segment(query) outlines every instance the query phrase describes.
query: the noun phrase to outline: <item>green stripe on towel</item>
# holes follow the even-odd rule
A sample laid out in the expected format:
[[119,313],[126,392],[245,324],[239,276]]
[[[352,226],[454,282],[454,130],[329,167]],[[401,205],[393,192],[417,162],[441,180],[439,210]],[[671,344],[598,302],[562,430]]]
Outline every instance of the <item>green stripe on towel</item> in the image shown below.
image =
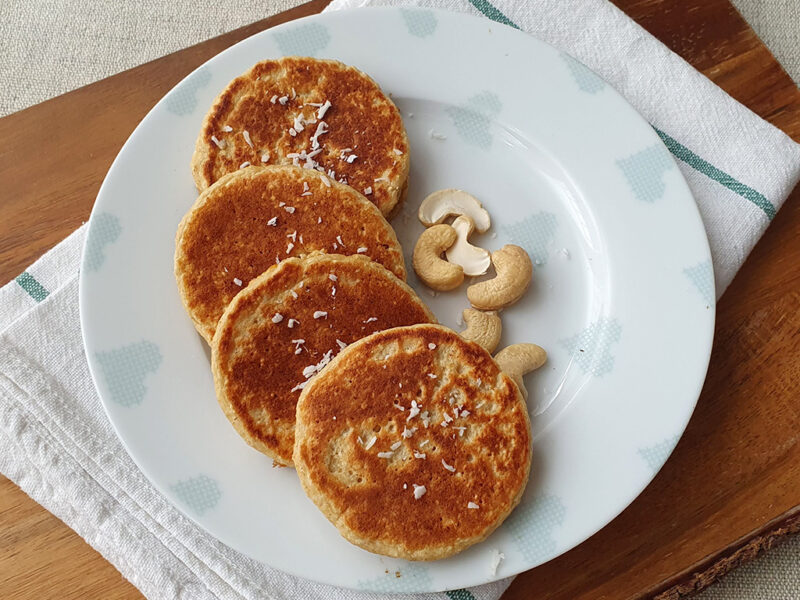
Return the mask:
[[34,277],[27,272],[22,272],[15,280],[20,287],[24,290],[37,302],[43,301],[49,294],[49,293]]
[[773,219],[776,213],[774,205],[761,194],[752,188],[740,182],[728,174],[706,161],[673,138],[654,126],[656,132],[673,155],[693,168],[759,207],[765,213],[769,220]]
[[516,24],[509,19],[498,9],[486,0],[469,0],[470,3],[485,16],[492,20],[502,24],[510,26],[516,29],[520,29]]
[[468,590],[464,589],[454,590],[446,591],[445,593],[450,600],[476,600],[475,596]]

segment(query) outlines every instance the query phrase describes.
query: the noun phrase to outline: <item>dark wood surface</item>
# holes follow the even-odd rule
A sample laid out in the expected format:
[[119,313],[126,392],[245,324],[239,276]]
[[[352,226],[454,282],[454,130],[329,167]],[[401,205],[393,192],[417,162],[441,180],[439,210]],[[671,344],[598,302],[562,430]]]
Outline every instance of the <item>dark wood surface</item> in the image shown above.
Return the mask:
[[[697,590],[800,528],[800,346],[800,190],[795,190],[718,305],[717,330],[708,379],[690,425],[667,464],[643,494],[606,528],[567,554],[516,578],[503,599],[676,599]],[[86,220],[104,174],[124,141],[151,106],[173,85],[202,62],[237,41],[273,25],[322,10],[326,0],[319,0],[0,119],[0,190],[0,283],[6,282]],[[618,6],[742,103],[800,141],[800,92],[727,0],[614,0]],[[67,598],[135,599],[142,596],[76,534],[5,479],[0,477],[0,599]]]

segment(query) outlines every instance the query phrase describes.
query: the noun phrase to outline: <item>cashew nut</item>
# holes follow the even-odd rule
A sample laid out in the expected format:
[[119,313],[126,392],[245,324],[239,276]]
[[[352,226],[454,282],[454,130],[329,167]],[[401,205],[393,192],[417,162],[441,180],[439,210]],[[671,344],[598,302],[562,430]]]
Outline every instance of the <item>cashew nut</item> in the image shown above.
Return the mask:
[[466,192],[456,189],[444,189],[432,193],[421,203],[418,214],[419,220],[427,227],[441,222],[450,215],[467,215],[472,219],[478,231],[482,233],[488,230],[491,224],[489,215],[478,200]]
[[459,265],[451,263],[441,258],[441,254],[455,242],[457,238],[456,230],[449,225],[441,224],[426,229],[419,238],[414,249],[412,262],[414,270],[422,281],[434,290],[447,291],[456,288],[464,281],[464,269]]
[[509,306],[519,300],[527,289],[531,281],[533,266],[529,256],[523,248],[515,245],[507,245],[491,254],[491,258],[497,273],[495,278],[474,284],[467,288],[467,297],[474,308],[485,310],[495,310]]
[[456,218],[452,224],[458,235],[456,241],[446,252],[447,261],[462,266],[466,276],[477,276],[486,273],[491,263],[490,255],[487,250],[474,246],[468,242],[468,238],[474,229],[474,221],[468,216],[463,215]]
[[500,340],[502,328],[501,320],[496,312],[484,312],[468,308],[463,311],[463,318],[467,325],[466,329],[460,333],[461,337],[467,340],[475,342],[486,350],[487,352],[492,353],[496,348]]
[[503,349],[495,355],[494,359],[501,370],[513,380],[520,390],[524,398],[527,398],[528,394],[523,381],[523,375],[539,368],[546,362],[547,356],[546,351],[537,345],[525,343],[508,346]]

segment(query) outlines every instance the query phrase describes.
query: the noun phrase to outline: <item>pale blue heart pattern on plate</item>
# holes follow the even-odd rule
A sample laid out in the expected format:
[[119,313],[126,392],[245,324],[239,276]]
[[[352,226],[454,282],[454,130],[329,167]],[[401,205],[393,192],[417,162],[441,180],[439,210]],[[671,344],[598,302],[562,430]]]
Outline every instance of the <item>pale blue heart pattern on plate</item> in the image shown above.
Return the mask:
[[676,445],[680,437],[679,435],[676,435],[654,445],[637,449],[638,453],[653,473],[657,472],[666,461],[668,457]]
[[616,319],[610,318],[601,318],[591,324],[582,331],[574,336],[560,341],[561,345],[570,353],[573,359],[584,372],[597,376],[601,376],[612,371],[614,366],[614,357],[612,353],[612,345],[620,340],[622,328]]
[[563,524],[566,512],[564,505],[556,495],[540,495],[516,508],[506,523],[520,551],[528,562],[534,563],[549,557],[557,550],[557,544],[554,535],[555,531]]
[[593,94],[600,92],[605,88],[605,82],[597,75],[581,62],[569,55],[563,52],[559,54],[567,65],[572,76],[581,91]]
[[662,144],[659,143],[640,151],[626,158],[615,161],[627,180],[636,198],[641,201],[651,203],[663,197],[666,187],[663,177],[665,173],[674,168],[675,164],[670,154]]
[[491,91],[484,91],[468,99],[464,107],[448,107],[445,111],[450,117],[461,138],[466,142],[485,150],[489,149],[492,143],[491,124],[492,118],[500,112],[502,104],[498,96]]
[[433,12],[428,10],[408,9],[399,9],[409,33],[417,37],[423,38],[431,35],[435,32],[438,22],[437,18]]
[[116,216],[108,213],[100,213],[94,217],[90,226],[85,251],[85,267],[90,272],[99,270],[105,260],[105,247],[118,239],[122,230],[119,220]]
[[276,31],[274,35],[282,54],[286,56],[313,56],[320,51],[327,47],[331,39],[330,33],[326,27],[318,23],[311,23],[302,25],[283,31]]
[[183,83],[167,96],[165,102],[167,109],[172,113],[179,116],[184,116],[192,114],[197,106],[198,102],[197,97],[197,92],[208,84],[211,79],[211,72],[205,65],[192,74]]
[[411,593],[416,592],[421,589],[429,589],[432,585],[432,581],[427,567],[419,564],[409,563],[397,570],[400,574],[399,578],[393,570],[378,577],[367,580],[360,580],[357,585],[359,589],[382,593],[399,592],[407,592]]
[[556,215],[546,212],[540,212],[528,216],[519,222],[500,227],[509,238],[511,243],[524,248],[537,266],[546,264],[549,257],[549,248],[554,239],[558,226]]
[[180,500],[194,512],[198,515],[202,515],[207,511],[215,507],[221,498],[222,494],[218,484],[215,480],[205,475],[201,475],[177,482],[170,486],[173,491]]
[[691,267],[687,267],[682,271],[697,289],[700,293],[702,297],[709,306],[714,303],[714,274],[712,265],[710,260],[706,260]]
[[157,345],[149,341],[142,341],[109,351],[96,353],[96,358],[107,386],[109,395],[113,401],[123,406],[128,407],[139,405],[144,400],[147,390],[145,382],[147,375],[155,373],[163,360]]

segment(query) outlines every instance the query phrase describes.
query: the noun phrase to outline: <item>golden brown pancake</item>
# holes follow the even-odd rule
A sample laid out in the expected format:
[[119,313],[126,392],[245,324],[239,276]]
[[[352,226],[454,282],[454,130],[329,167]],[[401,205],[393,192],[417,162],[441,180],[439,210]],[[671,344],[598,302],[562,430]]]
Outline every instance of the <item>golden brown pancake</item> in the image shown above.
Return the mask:
[[393,230],[374,205],[350,187],[333,182],[326,186],[321,173],[291,167],[250,167],[224,177],[202,194],[180,224],[176,239],[175,272],[182,301],[199,332],[210,342],[219,319],[231,299],[253,279],[280,260],[319,251],[348,255],[361,253],[384,265],[400,278],[405,280],[405,270],[401,248]]
[[436,321],[434,317],[410,287],[380,265],[364,257],[316,254],[303,259],[288,259],[271,268],[235,297],[221,319],[212,343],[212,366],[219,403],[236,429],[250,445],[273,458],[280,464],[290,465],[294,440],[295,406],[302,389],[344,346],[376,331],[391,327]]
[[386,330],[364,338],[344,349],[331,364],[305,387],[297,406],[294,462],[304,490],[347,540],[371,552],[412,560],[432,560],[450,556],[488,537],[518,503],[528,479],[531,457],[531,434],[526,405],[517,387],[483,348],[440,325],[420,325]]
[[409,144],[399,111],[371,78],[358,70],[336,61],[301,57],[286,57],[258,63],[246,73],[232,81],[216,100],[203,124],[192,161],[192,169],[197,188],[201,191],[226,174],[237,170],[244,164],[294,165],[321,169],[332,178],[349,185],[367,196],[387,216],[398,203],[405,189],[409,168]]

